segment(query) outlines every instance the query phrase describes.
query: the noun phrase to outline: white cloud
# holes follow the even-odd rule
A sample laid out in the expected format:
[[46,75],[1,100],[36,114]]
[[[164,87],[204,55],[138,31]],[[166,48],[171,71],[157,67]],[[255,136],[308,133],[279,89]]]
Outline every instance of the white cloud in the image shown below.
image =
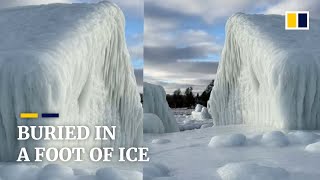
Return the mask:
[[310,15],[312,18],[316,18],[318,19],[320,15],[320,1],[318,0],[303,0],[305,1],[297,0],[284,0],[279,3],[275,5],[268,8],[265,12],[265,13],[270,14],[284,14],[286,10],[287,11],[303,10],[310,11]]
[[224,18],[229,16],[234,13],[239,12],[247,12],[252,10],[258,7],[264,7],[270,4],[277,2],[277,0],[255,0],[257,1],[249,0],[229,0],[225,1],[219,0],[201,0],[203,1],[195,0],[183,0],[185,1],[177,0],[161,0],[163,1],[146,0],[146,2],[153,3],[155,6],[182,14],[191,16],[195,16],[200,17],[206,22],[210,24],[216,20],[220,18]]
[[60,3],[72,3],[72,1],[70,0],[1,0],[0,3],[0,8],[5,8],[18,6],[35,5],[43,4]]

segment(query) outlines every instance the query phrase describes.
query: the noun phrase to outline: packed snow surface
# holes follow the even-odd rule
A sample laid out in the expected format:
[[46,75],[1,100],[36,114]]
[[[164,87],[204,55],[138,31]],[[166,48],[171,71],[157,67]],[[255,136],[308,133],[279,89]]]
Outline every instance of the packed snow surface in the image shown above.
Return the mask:
[[289,180],[289,173],[284,169],[275,167],[271,167],[263,166],[253,163],[230,163],[218,169],[218,173],[220,176],[222,180]]
[[[320,146],[318,142],[320,140],[319,131],[280,131],[276,128],[242,125],[230,125],[228,126],[218,126],[201,129],[197,129],[173,133],[157,134],[144,134],[145,144],[149,147],[150,151],[149,156],[152,162],[145,164],[144,172],[148,172],[148,179],[192,180],[198,179],[203,180],[281,180],[320,180],[319,170],[320,164]],[[159,139],[167,139],[171,141],[161,144],[153,142]],[[160,169],[153,164],[161,164]],[[209,146],[214,143],[217,146]]]
[[101,168],[97,170],[93,171],[86,168],[72,168],[68,166],[55,164],[49,164],[42,167],[34,165],[26,164],[20,164],[14,163],[12,164],[0,164],[0,179],[3,180],[64,180],[109,180],[107,179],[114,180],[142,180],[143,176],[141,172],[137,171],[120,169],[116,168],[108,167]]
[[144,82],[143,85],[143,109],[144,113],[152,113],[157,115],[161,120],[165,129],[165,132],[175,132],[179,131],[178,125],[172,111],[169,106],[166,100],[166,95],[165,91],[163,87],[158,85],[154,85],[149,83]]
[[161,120],[157,115],[150,113],[144,113],[143,122],[143,132],[146,133],[164,133],[165,131],[163,124]]
[[318,43],[320,40],[320,20],[310,19],[310,30],[306,31],[285,31],[285,17],[277,15],[249,15],[238,13],[229,18],[227,22],[226,29],[226,39],[218,69],[215,83],[208,103],[209,111],[217,125],[238,124],[248,124],[288,129],[320,129],[320,47]]
[[[110,146],[114,147],[140,145],[142,141],[142,118],[143,114],[132,66],[125,41],[124,31],[125,25],[124,16],[119,8],[109,2],[103,2],[96,4],[56,4],[13,8],[0,11],[0,113],[0,161],[16,160],[17,150],[24,145],[31,154],[34,147],[57,147],[84,146],[89,148],[93,147]],[[90,127],[93,132],[94,126],[117,126],[116,141],[94,141],[92,137],[85,141],[60,141],[56,143],[52,141],[44,143],[43,141],[16,141],[17,125],[82,125]],[[26,120],[18,118],[21,112],[53,113],[59,113],[61,118],[50,120],[46,119]]]

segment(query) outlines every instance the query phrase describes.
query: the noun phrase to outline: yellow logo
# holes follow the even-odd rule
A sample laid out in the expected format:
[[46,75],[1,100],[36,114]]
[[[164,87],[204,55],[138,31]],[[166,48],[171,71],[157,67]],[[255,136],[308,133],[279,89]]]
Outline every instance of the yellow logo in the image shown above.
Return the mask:
[[287,11],[286,14],[286,20],[285,24],[286,30],[309,30],[309,11]]

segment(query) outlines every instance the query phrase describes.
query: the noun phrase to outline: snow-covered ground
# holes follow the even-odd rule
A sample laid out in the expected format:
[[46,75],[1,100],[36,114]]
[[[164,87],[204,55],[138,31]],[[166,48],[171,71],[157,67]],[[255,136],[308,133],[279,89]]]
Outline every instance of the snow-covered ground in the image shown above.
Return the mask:
[[233,125],[231,126],[219,126],[173,133],[159,134],[145,134],[144,136],[146,145],[150,148],[150,153],[151,163],[145,165],[144,173],[145,175],[144,180],[153,179],[156,177],[168,177],[165,179],[192,180],[251,180],[299,180],[303,179],[314,180],[320,179],[320,143],[314,143],[320,140],[319,132],[300,131],[282,132],[269,128],[262,128],[243,125]]
[[320,131],[283,131],[273,128],[264,128],[246,125],[215,126],[211,128],[213,119],[204,120],[194,119],[191,114],[194,109],[180,108],[173,111],[181,132],[160,134],[144,134],[145,143],[150,149],[150,153],[151,163],[145,164],[144,171],[144,180],[154,179],[187,180],[249,180],[295,180],[306,179],[316,180],[320,179],[320,172],[318,172],[320,165]]
[[107,167],[107,163],[83,163],[63,165],[55,164],[46,164],[48,165],[29,163],[30,164],[6,163],[0,163],[0,180],[109,180],[142,180],[142,172],[137,167],[133,168],[135,166],[125,168],[122,164],[121,167]]

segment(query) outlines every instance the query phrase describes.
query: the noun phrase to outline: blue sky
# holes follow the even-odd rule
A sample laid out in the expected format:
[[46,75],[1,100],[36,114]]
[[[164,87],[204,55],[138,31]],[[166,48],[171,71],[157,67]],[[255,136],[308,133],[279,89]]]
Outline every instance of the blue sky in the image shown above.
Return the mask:
[[[172,93],[175,89],[180,88],[184,89],[189,86],[193,86],[195,92],[202,92],[206,86],[215,76],[224,42],[225,36],[225,31],[224,27],[228,17],[237,12],[272,14],[283,14],[287,10],[309,10],[311,18],[316,18],[320,17],[320,0],[314,0],[223,0],[130,0],[110,0],[118,5],[122,10],[126,17],[126,39],[128,48],[130,52],[138,84],[141,92],[143,79],[148,82],[161,85],[166,89],[167,93]],[[65,3],[84,2],[91,3],[101,1],[99,0],[0,0],[0,7],[9,7],[23,5],[57,3]]]
[[304,1],[298,0],[203,0],[164,0],[160,1],[150,0],[144,0],[144,18],[145,22],[144,41],[144,81],[164,86],[167,93],[171,93],[178,88],[184,89],[189,86],[193,87],[195,92],[202,92],[213,78],[214,80],[225,38],[225,24],[228,18],[233,14],[237,12],[267,14],[284,14],[286,10],[309,10],[311,18],[317,18],[320,14],[320,1],[316,0],[308,0]]

